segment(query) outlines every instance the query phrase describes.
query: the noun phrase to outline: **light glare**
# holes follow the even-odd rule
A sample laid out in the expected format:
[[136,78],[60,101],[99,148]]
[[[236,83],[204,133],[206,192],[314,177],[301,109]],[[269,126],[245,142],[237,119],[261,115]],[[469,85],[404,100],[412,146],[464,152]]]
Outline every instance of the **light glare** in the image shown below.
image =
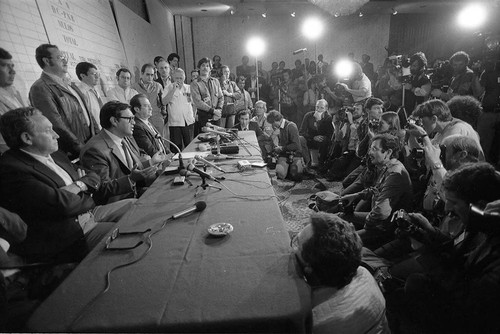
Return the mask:
[[466,28],[476,28],[482,25],[486,18],[486,10],[483,5],[475,4],[471,4],[466,7],[459,13],[458,18],[458,23],[462,26]]
[[319,19],[315,18],[308,18],[304,23],[302,29],[303,34],[308,38],[313,40],[318,38],[322,33],[323,29],[323,25],[322,23]]
[[335,74],[341,79],[349,78],[351,74],[353,71],[353,64],[350,60],[344,59],[339,61],[338,61],[336,65],[335,66]]
[[263,40],[259,37],[251,37],[247,43],[247,50],[250,55],[254,57],[258,57],[262,55],[264,51],[265,47],[265,44]]

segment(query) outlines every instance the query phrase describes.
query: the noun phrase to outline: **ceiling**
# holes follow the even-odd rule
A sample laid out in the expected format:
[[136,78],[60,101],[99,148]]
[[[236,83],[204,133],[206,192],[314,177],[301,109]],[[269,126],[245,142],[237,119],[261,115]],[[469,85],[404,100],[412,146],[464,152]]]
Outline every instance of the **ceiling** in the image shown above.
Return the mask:
[[[311,14],[328,14],[333,15],[337,13],[343,16],[353,14],[358,14],[361,10],[364,15],[383,14],[390,14],[395,10],[399,13],[429,13],[455,10],[457,7],[469,2],[468,0],[389,0],[385,1],[381,0],[162,0],[167,7],[171,10],[174,15],[181,15],[191,17],[230,15],[232,10],[235,16],[253,16],[267,13],[267,17],[289,15],[294,11],[298,17]],[[479,2],[498,5],[500,0],[480,0]]]

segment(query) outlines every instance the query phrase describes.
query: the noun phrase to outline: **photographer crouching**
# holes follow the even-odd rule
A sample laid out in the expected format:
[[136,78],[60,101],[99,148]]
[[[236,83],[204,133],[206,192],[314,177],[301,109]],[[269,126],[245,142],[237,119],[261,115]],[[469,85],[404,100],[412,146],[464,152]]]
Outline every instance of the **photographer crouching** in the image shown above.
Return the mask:
[[457,333],[500,333],[500,319],[497,312],[500,306],[500,216],[481,212],[485,204],[500,199],[500,175],[489,163],[470,163],[461,166],[445,175],[443,186],[446,200],[445,211],[462,222],[465,227],[463,235],[450,253],[447,261],[441,266],[441,270],[428,271],[424,274],[412,274],[407,278],[404,289],[396,291],[388,296],[388,305],[391,310],[390,314],[395,315],[398,321],[405,323],[424,331]]

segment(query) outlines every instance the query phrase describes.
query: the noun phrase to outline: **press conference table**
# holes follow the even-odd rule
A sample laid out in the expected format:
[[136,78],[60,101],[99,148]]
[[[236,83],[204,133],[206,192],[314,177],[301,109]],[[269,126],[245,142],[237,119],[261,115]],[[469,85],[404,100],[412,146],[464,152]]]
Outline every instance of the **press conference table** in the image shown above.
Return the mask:
[[[105,238],[40,306],[31,317],[27,325],[29,331],[56,332],[288,332],[298,333],[309,332],[311,328],[310,290],[305,282],[297,275],[296,264],[290,253],[289,237],[265,167],[240,173],[236,171],[236,159],[218,162],[227,173],[213,172],[215,176],[224,175],[222,183],[238,196],[228,190],[206,189],[195,198],[195,186],[202,183],[198,176],[187,177],[194,186],[187,184],[176,186],[172,182],[174,175],[161,175],[116,226],[123,231],[158,230],[168,217],[194,205],[195,201],[206,201],[206,209],[169,222],[162,230],[152,236],[151,251],[139,262],[112,272],[110,276],[110,289],[86,307],[105,287],[107,270],[138,258],[148,249],[147,238],[141,237],[146,242],[133,250],[105,251]],[[207,231],[209,225],[224,221],[233,225],[234,231],[225,237],[213,237]],[[260,155],[254,131],[238,133],[251,145],[246,145],[254,159]],[[196,139],[186,148],[185,152],[194,151],[198,143]],[[241,147],[239,155],[249,155]]]

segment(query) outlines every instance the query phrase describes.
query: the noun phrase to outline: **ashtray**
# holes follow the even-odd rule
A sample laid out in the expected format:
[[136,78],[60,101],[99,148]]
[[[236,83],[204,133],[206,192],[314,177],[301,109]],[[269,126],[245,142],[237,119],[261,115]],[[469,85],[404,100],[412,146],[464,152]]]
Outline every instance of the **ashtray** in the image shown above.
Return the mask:
[[208,229],[208,231],[211,235],[216,236],[224,236],[232,232],[233,231],[233,227],[231,224],[227,223],[218,223],[211,225]]

